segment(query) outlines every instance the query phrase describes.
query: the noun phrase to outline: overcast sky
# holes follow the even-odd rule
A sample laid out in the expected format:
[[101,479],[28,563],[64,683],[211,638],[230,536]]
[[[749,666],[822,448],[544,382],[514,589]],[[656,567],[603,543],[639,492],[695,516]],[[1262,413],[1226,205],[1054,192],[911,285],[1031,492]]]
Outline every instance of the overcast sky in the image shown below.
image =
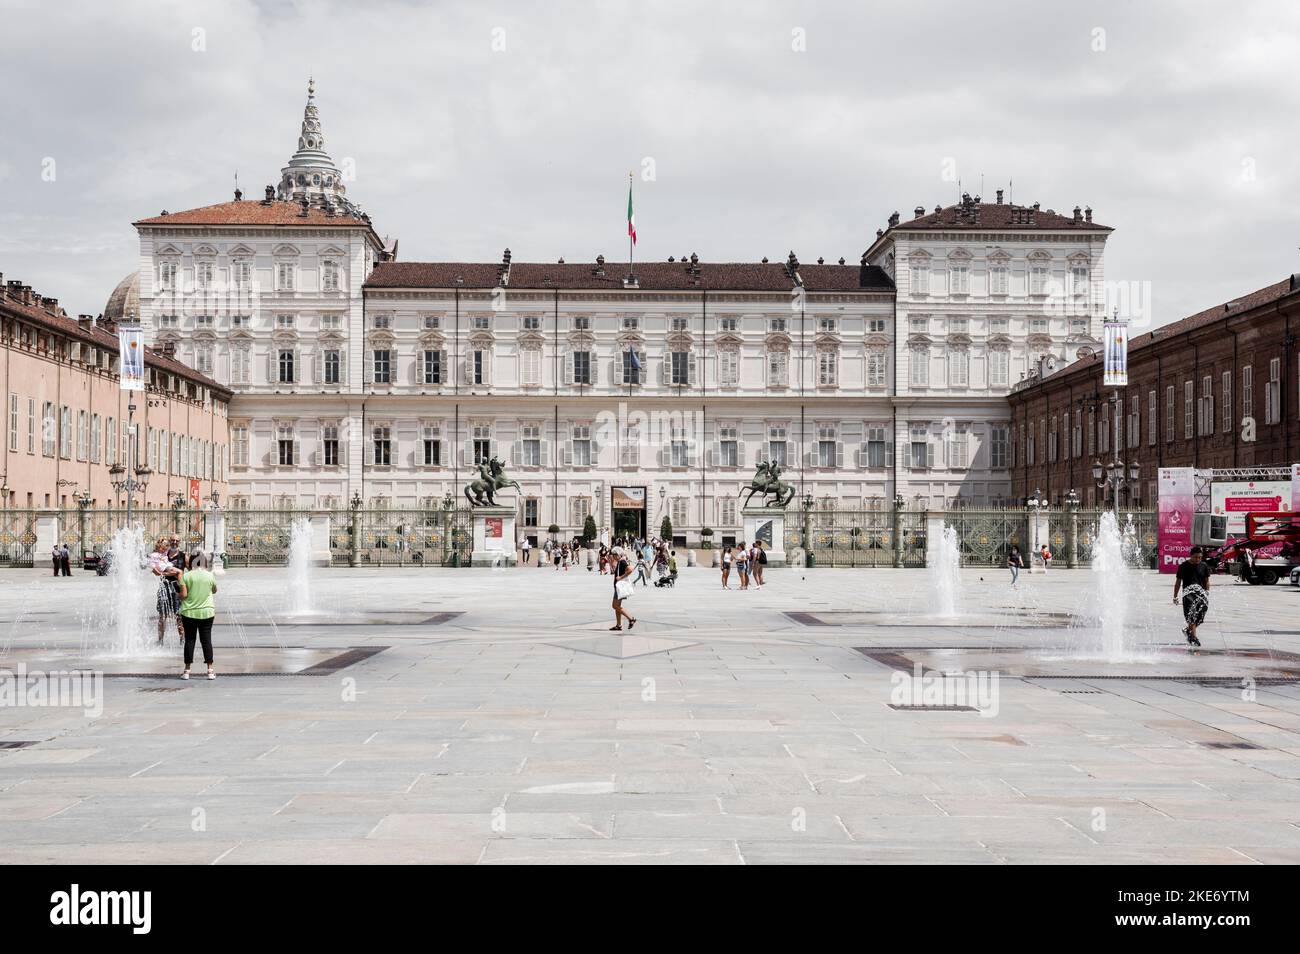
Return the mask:
[[0,0],[6,79],[0,86],[0,271],[58,299],[71,312],[100,312],[114,284],[138,262],[134,219],[230,200],[236,171],[247,197],[258,198],[296,148],[308,74],[313,72],[328,151],[356,164],[348,194],[370,213],[380,234],[401,239],[401,260],[497,261],[507,245],[517,261],[623,259],[627,251],[624,219],[628,172],[635,169],[639,259],[696,253],[706,261],[800,258],[856,261],[892,211],[956,201],[960,189],[992,195],[1013,180],[1015,201],[1061,210],[1091,204],[1097,221],[1117,229],[1107,246],[1107,279],[1151,284],[1155,324],[1162,324],[1300,271],[1300,3],[944,3],[488,2],[96,2]]

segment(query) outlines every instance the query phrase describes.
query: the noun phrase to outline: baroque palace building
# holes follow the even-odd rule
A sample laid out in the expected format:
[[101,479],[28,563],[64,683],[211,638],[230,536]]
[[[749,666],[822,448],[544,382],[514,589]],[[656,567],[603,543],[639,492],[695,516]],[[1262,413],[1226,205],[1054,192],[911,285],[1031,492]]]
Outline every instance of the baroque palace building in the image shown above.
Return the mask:
[[1008,391],[1046,355],[1064,363],[1099,346],[1104,243],[1111,231],[1077,208],[1071,215],[971,198],[902,223],[896,213],[857,262],[712,263],[693,255],[628,268],[605,262],[513,263],[508,249],[497,263],[401,263],[345,191],[343,177],[327,151],[311,87],[296,151],[266,195],[139,220],[138,295],[150,343],[233,390],[229,469],[233,505],[338,508],[355,496],[374,507],[432,506],[459,494],[483,458],[498,455],[519,484],[519,526],[534,537],[553,523],[575,532],[590,513],[601,526],[655,530],[666,513],[680,537],[711,527],[723,541],[740,534],[739,494],[762,459],[781,463],[784,479],[825,510],[887,510],[896,496],[929,507],[1009,503],[1012,485]]

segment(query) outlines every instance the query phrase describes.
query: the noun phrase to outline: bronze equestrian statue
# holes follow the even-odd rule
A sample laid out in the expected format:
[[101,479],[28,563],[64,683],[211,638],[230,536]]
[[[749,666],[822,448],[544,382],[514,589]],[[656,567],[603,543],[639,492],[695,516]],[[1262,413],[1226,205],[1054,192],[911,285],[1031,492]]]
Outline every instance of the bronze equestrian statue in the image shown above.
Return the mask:
[[762,505],[766,508],[785,508],[795,496],[796,490],[794,486],[780,480],[781,468],[777,462],[760,461],[757,466],[755,475],[748,487],[742,489],[741,494],[748,493],[741,507],[748,506],[749,502],[756,493],[768,498]]
[[463,491],[472,507],[496,506],[495,492],[506,487],[514,487],[517,491],[521,489],[517,481],[506,478],[504,462],[493,456],[490,460],[481,462],[479,466],[479,479],[468,484]]

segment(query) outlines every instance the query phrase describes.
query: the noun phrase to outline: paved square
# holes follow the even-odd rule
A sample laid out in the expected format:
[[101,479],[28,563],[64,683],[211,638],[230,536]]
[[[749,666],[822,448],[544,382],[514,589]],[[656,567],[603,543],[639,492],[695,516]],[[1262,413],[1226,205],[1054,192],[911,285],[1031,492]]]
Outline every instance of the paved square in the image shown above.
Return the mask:
[[[1179,647],[1181,622],[1165,577],[1133,573],[1145,595],[1136,619],[1159,637],[1119,664],[1087,650],[1097,595],[1088,569],[1023,577],[1014,591],[1002,571],[962,570],[964,615],[936,618],[925,571],[771,570],[763,590],[722,592],[712,569],[685,569],[675,590],[638,589],[630,604],[639,621],[632,632],[608,633],[610,580],[582,570],[317,570],[317,617],[286,614],[286,570],[235,569],[219,580],[216,680],[180,682],[174,650],[135,659],[114,658],[90,622],[110,583],[87,573],[62,581],[35,571],[0,571],[0,668],[102,670],[103,714],[91,719],[79,707],[0,706],[0,860],[12,862],[887,863],[1263,863],[1300,861],[1300,589],[1217,585],[1198,657]],[[897,695],[900,678],[941,673],[996,674],[994,705]]]

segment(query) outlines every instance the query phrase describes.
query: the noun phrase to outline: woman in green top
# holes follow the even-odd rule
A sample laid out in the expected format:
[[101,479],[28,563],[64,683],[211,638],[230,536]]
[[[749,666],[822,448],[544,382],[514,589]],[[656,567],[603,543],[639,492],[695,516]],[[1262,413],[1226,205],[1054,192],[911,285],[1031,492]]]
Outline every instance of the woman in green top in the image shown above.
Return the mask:
[[214,657],[211,633],[215,614],[214,595],[218,589],[214,576],[205,566],[202,552],[196,550],[191,554],[190,569],[180,577],[178,584],[181,601],[179,615],[184,631],[184,669],[181,679],[189,679],[194,653],[196,638],[201,641],[209,681],[216,678],[213,668]]

